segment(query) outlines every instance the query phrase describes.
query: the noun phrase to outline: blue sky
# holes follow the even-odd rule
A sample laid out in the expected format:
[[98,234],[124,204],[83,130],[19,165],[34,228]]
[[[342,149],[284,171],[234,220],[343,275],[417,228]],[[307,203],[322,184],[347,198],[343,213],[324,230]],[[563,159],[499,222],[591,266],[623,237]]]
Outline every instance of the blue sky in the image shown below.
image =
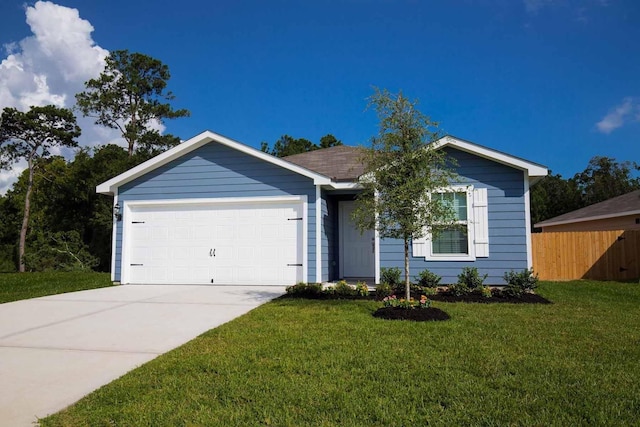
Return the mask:
[[[98,0],[24,4],[22,0],[4,0],[0,5],[0,43],[5,46],[0,67],[0,107],[52,100],[71,107],[74,92],[91,73],[95,74],[107,50],[128,49],[158,58],[169,66],[173,77],[168,85],[176,96],[174,107],[190,109],[192,117],[166,122],[166,131],[187,139],[207,128],[258,148],[262,140],[272,143],[283,133],[316,141],[329,132],[349,145],[366,144],[377,129],[375,113],[364,110],[373,85],[419,99],[421,110],[440,123],[441,131],[548,166],[555,173],[568,177],[583,170],[592,156],[599,155],[640,162],[640,3],[635,0],[552,0],[368,1],[364,0],[320,1],[146,1]],[[52,50],[66,56],[65,49],[76,53],[63,61],[56,54],[34,64],[31,76],[16,77],[17,69],[27,69],[31,56],[42,59]],[[47,87],[25,92],[19,85],[50,72]],[[86,130],[83,144],[103,143],[114,135]],[[12,55],[22,66],[13,68],[12,78],[5,77]],[[30,9],[32,18],[24,22]]]

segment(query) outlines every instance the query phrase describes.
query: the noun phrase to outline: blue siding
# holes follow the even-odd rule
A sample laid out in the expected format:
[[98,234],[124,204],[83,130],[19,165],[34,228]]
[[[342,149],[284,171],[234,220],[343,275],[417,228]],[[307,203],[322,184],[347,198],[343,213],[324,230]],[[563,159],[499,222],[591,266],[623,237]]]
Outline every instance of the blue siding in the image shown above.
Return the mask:
[[335,280],[338,275],[337,269],[338,265],[338,224],[337,201],[331,196],[334,192],[329,192],[322,190],[323,205],[322,210],[322,233],[323,237],[322,250],[322,266],[323,270],[322,275],[323,281],[328,281]]
[[[120,187],[118,191],[120,202],[137,200],[207,198],[307,195],[308,203],[308,259],[307,272],[309,280],[315,280],[315,187],[311,179],[220,144],[209,143]],[[115,278],[118,282],[121,277],[122,230],[120,222],[116,231],[116,256]]]
[[329,242],[330,238],[329,234],[331,231],[331,227],[327,227],[327,220],[329,216],[329,211],[328,202],[326,196],[326,191],[322,190],[321,193],[321,256],[321,277],[323,282],[329,280]]
[[[412,278],[422,270],[428,269],[441,276],[443,284],[455,283],[463,267],[476,267],[481,274],[489,274],[485,284],[505,284],[502,277],[505,271],[527,269],[526,227],[524,189],[524,172],[456,149],[446,148],[447,154],[458,162],[456,170],[461,180],[453,184],[471,184],[476,188],[488,188],[489,238],[489,258],[476,258],[476,261],[427,261],[423,258],[410,258],[410,271]],[[404,268],[403,245],[402,240],[392,239],[382,239],[380,246],[381,267],[395,267]]]

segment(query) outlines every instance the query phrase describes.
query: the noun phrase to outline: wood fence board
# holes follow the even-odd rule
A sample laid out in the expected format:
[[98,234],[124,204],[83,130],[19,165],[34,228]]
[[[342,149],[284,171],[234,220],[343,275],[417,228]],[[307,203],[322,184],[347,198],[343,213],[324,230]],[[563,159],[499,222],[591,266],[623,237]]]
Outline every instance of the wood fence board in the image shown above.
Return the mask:
[[532,234],[532,245],[533,267],[538,274],[541,280],[565,280],[586,279],[609,280],[632,280],[640,278],[640,230],[616,230],[614,231],[590,231],[568,232],[536,233]]

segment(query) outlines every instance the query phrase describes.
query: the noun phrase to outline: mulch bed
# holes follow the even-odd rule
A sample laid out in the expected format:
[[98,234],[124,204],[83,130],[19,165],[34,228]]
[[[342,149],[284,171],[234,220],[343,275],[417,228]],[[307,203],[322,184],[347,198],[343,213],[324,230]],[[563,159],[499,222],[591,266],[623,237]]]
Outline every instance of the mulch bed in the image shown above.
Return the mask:
[[450,319],[450,316],[445,312],[435,307],[410,309],[398,307],[383,307],[374,312],[373,316],[377,318],[392,320],[430,321],[442,321]]
[[451,302],[459,302],[482,303],[488,304],[493,303],[529,304],[552,304],[552,302],[537,294],[526,293],[519,297],[512,297],[498,293],[488,298],[476,293],[472,293],[461,296],[455,296],[445,292],[441,292],[427,297],[432,301]]

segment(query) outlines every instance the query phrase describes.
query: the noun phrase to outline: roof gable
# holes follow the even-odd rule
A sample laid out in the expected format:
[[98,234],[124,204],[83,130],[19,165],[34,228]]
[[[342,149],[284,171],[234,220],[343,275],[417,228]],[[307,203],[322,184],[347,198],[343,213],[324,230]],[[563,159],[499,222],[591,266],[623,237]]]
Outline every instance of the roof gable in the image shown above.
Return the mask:
[[313,179],[315,184],[327,184],[331,183],[331,179],[321,174],[263,152],[246,145],[210,131],[206,131],[157,156],[97,186],[96,191],[102,194],[108,194],[113,195],[118,187],[144,175],[190,152],[195,150],[208,143],[218,143],[265,161],[271,163],[312,179]]
[[526,172],[532,184],[548,174],[548,169],[544,166],[502,152],[452,136],[448,135],[435,142],[438,148],[449,146],[497,162]]
[[[312,179],[316,185],[329,185],[335,188],[347,188],[344,186],[357,186],[358,179],[364,171],[362,160],[362,147],[344,146],[337,146],[279,158],[213,132],[206,131],[159,155],[95,187],[98,193],[113,195],[120,186],[136,179],[208,143],[218,143]],[[531,184],[547,175],[547,167],[451,136],[446,136],[433,143],[439,148],[449,146],[526,172]]]

